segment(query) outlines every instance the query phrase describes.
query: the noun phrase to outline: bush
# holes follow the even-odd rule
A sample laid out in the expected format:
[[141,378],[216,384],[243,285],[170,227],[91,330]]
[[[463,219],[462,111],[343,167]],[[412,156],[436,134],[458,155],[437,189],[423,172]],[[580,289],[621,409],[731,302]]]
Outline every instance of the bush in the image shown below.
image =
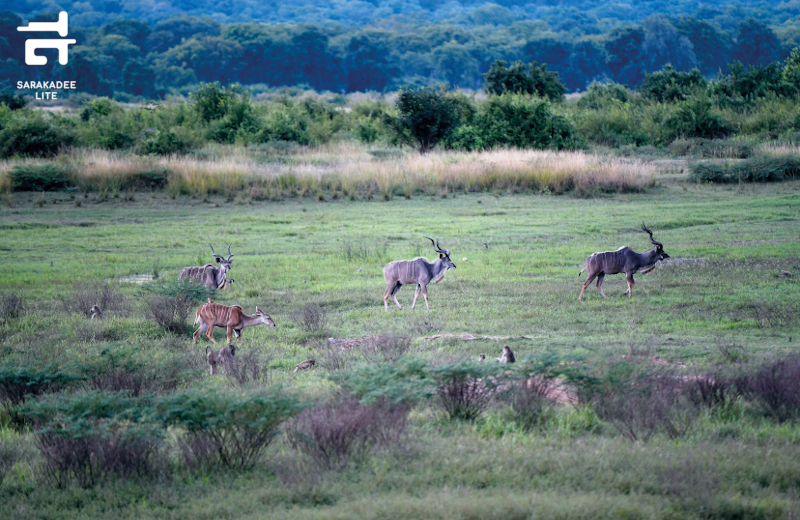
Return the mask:
[[691,72],[683,72],[675,70],[669,63],[661,70],[650,74],[646,73],[639,90],[644,97],[660,102],[670,102],[686,100],[692,93],[706,88],[707,82],[698,69],[694,68]]
[[58,154],[61,150],[73,144],[75,140],[75,136],[71,131],[53,124],[38,116],[22,117],[12,119],[11,123],[0,131],[0,158],[7,158],[16,156],[29,157],[51,157]]
[[610,83],[608,84],[592,82],[588,89],[579,99],[577,103],[578,107],[584,109],[598,110],[610,106],[615,106],[621,103],[626,103],[631,100],[632,93],[628,87],[624,85]]
[[375,337],[373,341],[369,341],[362,344],[361,349],[363,356],[371,363],[382,363],[399,360],[411,346],[411,338],[407,336],[397,335],[381,335]]
[[4,104],[11,110],[18,110],[25,107],[26,103],[25,99],[19,95],[13,95],[9,93],[2,93],[0,96],[0,104]]
[[409,89],[401,89],[397,103],[398,117],[386,116],[386,124],[394,131],[396,139],[401,142],[407,142],[415,144],[420,153],[425,153],[433,149],[437,144],[448,136],[459,125],[459,112],[457,102],[442,92],[427,88],[417,90]]
[[194,467],[217,463],[233,469],[247,469],[254,465],[278,433],[277,429],[283,421],[298,411],[301,407],[296,398],[283,392],[280,387],[274,386],[268,389],[260,389],[247,392],[222,390],[190,390],[162,398],[157,404],[160,415],[166,424],[182,428],[186,434],[179,440],[187,465]]
[[762,156],[752,157],[738,162],[730,163],[700,162],[691,165],[689,179],[696,182],[732,183],[739,182],[776,182],[793,179],[800,177],[800,158],[792,155],[784,156]]
[[74,187],[69,175],[62,166],[52,163],[45,164],[23,164],[14,166],[10,173],[12,184],[12,188],[16,191],[62,191]]
[[187,327],[186,320],[191,310],[199,304],[209,298],[213,299],[216,291],[193,281],[186,278],[176,281],[171,281],[160,284],[145,284],[142,288],[148,295],[145,300],[148,312],[160,327],[178,333],[185,333]]
[[25,301],[23,296],[20,293],[12,292],[0,294],[0,323],[9,321],[21,317],[25,311]]
[[250,385],[265,386],[271,383],[272,379],[268,368],[271,356],[263,353],[259,348],[251,348],[249,352],[245,354],[238,354],[234,363],[229,366],[226,365],[226,377],[240,387]]
[[547,65],[534,62],[528,65],[528,71],[522,61],[517,61],[508,66],[504,60],[496,60],[491,66],[488,72],[483,74],[485,82],[485,91],[490,94],[500,95],[506,93],[535,95],[548,98],[553,101],[558,101],[562,100],[567,89],[560,81],[558,72],[547,71]]
[[8,366],[1,366],[0,371],[0,402],[7,406],[17,406],[30,396],[36,396],[59,391],[69,384],[80,379],[78,376],[69,374],[54,366],[50,366],[43,368]]
[[1,436],[0,438],[0,487],[1,487],[6,476],[11,469],[21,457],[21,451],[18,443],[5,441]]
[[492,96],[484,103],[477,118],[477,125],[481,130],[482,139],[485,147],[548,148],[561,149],[578,147],[573,127],[565,118],[554,114],[548,101],[541,99],[530,99],[519,95],[505,94],[501,96]]
[[673,112],[666,117],[661,126],[664,140],[670,141],[678,137],[697,137],[713,139],[723,138],[733,133],[732,126],[719,112],[715,110],[710,99],[705,94],[694,96],[683,102],[679,102]]
[[318,332],[324,329],[327,325],[327,314],[324,308],[316,304],[308,304],[297,310],[291,314],[291,319],[299,328],[305,332],[310,333]]
[[437,393],[440,404],[450,419],[472,420],[478,417],[489,403],[498,383],[496,377],[488,377],[490,373],[495,371],[487,367],[470,363],[459,363],[436,368],[430,370],[431,377],[437,384]]
[[752,374],[745,375],[739,379],[738,383],[745,396],[752,400],[765,414],[779,422],[784,422],[800,418],[800,387],[797,383],[800,377],[800,355],[791,355],[782,359],[764,364]]
[[406,427],[408,407],[402,404],[391,406],[382,401],[367,405],[359,403],[355,398],[347,397],[326,402],[303,412],[291,422],[287,429],[287,433],[290,445],[296,450],[308,455],[323,468],[332,469],[347,467],[352,459],[361,463],[372,448],[383,446],[391,447],[399,443]]
[[119,286],[113,283],[105,282],[78,282],[73,285],[73,293],[61,292],[58,298],[62,307],[65,312],[89,316],[92,305],[98,305],[104,313],[113,312],[126,312],[129,307],[128,299],[120,290]]
[[530,379],[520,384],[512,386],[502,397],[502,401],[508,404],[515,420],[525,431],[532,431],[543,427],[546,419],[552,415],[553,404],[548,396],[553,384],[551,380],[539,377]]
[[194,143],[182,135],[180,135],[170,128],[165,130],[157,130],[146,137],[139,143],[140,150],[142,154],[167,155],[184,153],[194,147]]
[[73,477],[83,487],[90,487],[111,475],[122,477],[153,475],[161,460],[160,441],[164,430],[150,420],[148,403],[118,393],[96,392],[81,392],[76,394],[52,396],[29,403],[19,411],[36,425],[37,446],[45,460],[46,473],[61,487]]

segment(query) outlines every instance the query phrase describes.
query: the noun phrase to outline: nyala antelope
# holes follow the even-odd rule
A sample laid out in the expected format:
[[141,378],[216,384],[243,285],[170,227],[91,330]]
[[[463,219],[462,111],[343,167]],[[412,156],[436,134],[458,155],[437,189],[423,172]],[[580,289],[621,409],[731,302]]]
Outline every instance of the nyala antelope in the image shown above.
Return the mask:
[[194,325],[200,325],[193,335],[193,345],[204,331],[212,343],[216,343],[212,335],[214,327],[227,327],[227,342],[231,343],[232,337],[235,333],[236,338],[240,338],[244,327],[266,324],[272,327],[276,326],[270,316],[264,313],[257,307],[255,316],[247,316],[239,305],[227,306],[215,303],[207,303],[197,310]]
[[212,264],[207,264],[203,266],[189,267],[183,269],[179,275],[179,279],[187,278],[202,284],[211,290],[220,290],[225,288],[228,283],[234,283],[234,279],[227,279],[227,273],[231,268],[231,260],[233,256],[229,244],[227,259],[220,255],[216,254],[211,246],[212,253],[220,267],[216,267]]
[[431,237],[424,237],[430,240],[434,249],[439,255],[439,259],[432,263],[425,258],[419,257],[412,260],[403,260],[391,262],[385,266],[383,272],[387,286],[384,296],[385,309],[388,313],[388,299],[391,294],[399,309],[403,310],[396,297],[397,293],[403,284],[413,284],[417,285],[411,309],[415,307],[420,291],[422,291],[427,309],[429,309],[427,286],[430,282],[439,283],[444,277],[446,270],[451,269],[456,269],[456,265],[450,260],[450,250],[440,249],[437,238],[435,243]]
[[602,296],[607,299],[602,289],[602,282],[606,274],[617,274],[624,271],[627,278],[628,289],[623,295],[632,296],[632,288],[634,284],[633,274],[639,272],[645,274],[655,269],[657,261],[671,258],[663,249],[663,244],[654,240],[652,232],[642,223],[642,230],[649,234],[651,243],[655,246],[652,250],[640,253],[634,251],[628,247],[624,246],[615,251],[610,251],[593,253],[584,263],[579,275],[588,268],[587,278],[583,285],[579,298],[580,302],[586,289],[595,277],[597,277],[597,288]]
[[208,345],[206,348],[206,355],[210,370],[210,375],[215,375],[217,372],[217,365],[221,364],[226,367],[226,372],[229,372],[232,366],[234,361],[233,359],[235,355],[236,346],[232,344],[229,344],[225,347],[217,350],[211,349]]

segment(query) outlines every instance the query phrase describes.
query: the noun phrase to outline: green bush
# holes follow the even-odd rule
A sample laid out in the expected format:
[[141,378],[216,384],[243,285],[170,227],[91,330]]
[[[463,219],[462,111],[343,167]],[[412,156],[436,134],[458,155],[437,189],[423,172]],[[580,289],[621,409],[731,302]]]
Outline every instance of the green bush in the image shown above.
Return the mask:
[[413,89],[401,89],[397,103],[398,117],[386,116],[386,123],[393,131],[398,142],[413,143],[421,153],[425,153],[433,149],[437,144],[448,136],[459,125],[459,106],[455,100],[441,91],[437,91],[431,88]]
[[189,390],[161,398],[157,404],[158,411],[165,424],[181,428],[186,433],[181,442],[186,462],[194,466],[217,462],[229,468],[244,469],[252,467],[275,437],[282,422],[301,409],[299,401],[293,396],[286,393],[277,385],[266,389],[258,389],[247,392],[217,389],[207,390]]
[[668,64],[661,70],[646,75],[639,89],[644,97],[661,102],[669,102],[685,100],[693,93],[706,88],[707,82],[698,69],[694,68],[691,72],[684,72],[678,71]]
[[592,82],[588,89],[578,100],[577,105],[579,108],[597,110],[612,105],[629,102],[633,94],[627,86],[618,84],[607,84]]
[[50,366],[42,368],[9,366],[1,366],[0,371],[0,402],[12,406],[17,406],[31,396],[37,396],[47,393],[59,391],[69,384],[83,378],[66,372],[55,366]]
[[508,66],[504,60],[496,60],[483,76],[486,84],[484,88],[487,93],[499,95],[506,93],[535,95],[548,98],[553,101],[562,101],[567,88],[561,83],[557,72],[548,71],[546,64],[531,63],[526,67],[521,61],[517,61]]
[[677,104],[662,123],[662,139],[668,142],[679,137],[696,137],[713,139],[726,137],[734,132],[731,125],[714,107],[710,99],[705,94],[699,94]]
[[256,137],[257,142],[286,141],[301,144],[310,144],[312,140],[309,130],[310,118],[306,112],[298,107],[292,101],[284,100],[283,102],[271,104],[265,109],[263,127]]
[[775,182],[800,178],[800,158],[792,155],[784,156],[758,156],[732,163],[699,162],[691,166],[689,179],[697,182],[731,183],[738,182]]
[[64,148],[74,144],[75,136],[71,131],[51,123],[39,116],[23,117],[13,118],[10,123],[0,131],[0,157],[7,158],[16,156],[29,157],[51,157],[57,154]]
[[158,130],[144,139],[139,145],[142,153],[146,154],[165,155],[184,153],[193,147],[193,143],[170,128],[165,130]]
[[488,147],[547,148],[561,149],[578,147],[578,141],[573,127],[569,121],[562,117],[554,114],[548,101],[540,98],[530,98],[515,94],[506,94],[499,96],[491,96],[483,105],[477,117],[477,125],[481,130],[483,144]]
[[27,164],[17,165],[12,168],[10,175],[12,182],[12,188],[17,191],[62,191],[74,187],[67,173],[61,165],[53,163],[46,163],[44,164]]

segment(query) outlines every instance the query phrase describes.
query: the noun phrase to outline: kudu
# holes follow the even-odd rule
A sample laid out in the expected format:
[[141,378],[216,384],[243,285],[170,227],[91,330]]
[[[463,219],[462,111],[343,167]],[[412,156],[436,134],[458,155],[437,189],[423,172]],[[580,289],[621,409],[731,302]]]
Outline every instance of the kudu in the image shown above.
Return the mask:
[[432,263],[423,257],[418,257],[411,260],[403,260],[391,262],[385,266],[383,272],[387,285],[384,298],[385,309],[388,313],[388,297],[392,296],[399,309],[403,310],[396,297],[397,293],[403,284],[417,284],[412,307],[413,310],[421,290],[428,310],[429,308],[427,285],[432,280],[438,284],[443,278],[446,270],[456,268],[455,264],[449,259],[450,251],[439,248],[438,242],[429,237],[424,237],[431,240],[434,249],[439,255],[439,259]]
[[[228,283],[234,283],[234,279],[227,279],[227,273],[231,268],[231,260],[233,256],[229,244],[227,260],[223,255],[216,254],[211,246],[212,253],[220,267],[216,267],[212,264],[207,264],[204,266],[188,267],[183,269],[179,275],[179,279],[187,278],[191,280],[199,282],[211,290],[220,290],[225,288]],[[209,302],[213,301],[209,298]]]
[[602,283],[605,275],[617,274],[621,272],[626,273],[628,288],[623,295],[627,294],[631,298],[634,282],[633,275],[637,272],[647,273],[655,268],[657,261],[670,258],[663,248],[663,244],[654,240],[652,232],[642,223],[642,230],[650,235],[650,241],[655,247],[649,251],[638,253],[626,246],[614,251],[610,251],[593,253],[584,263],[579,275],[588,268],[587,278],[583,285],[579,298],[580,302],[586,289],[595,277],[597,277],[597,287],[601,295],[607,299],[602,289]]
[[239,305],[227,306],[215,303],[207,303],[197,310],[194,325],[200,325],[193,335],[193,345],[204,331],[212,343],[216,343],[212,335],[214,327],[227,327],[227,342],[231,344],[231,338],[235,334],[236,338],[240,338],[244,327],[266,324],[272,327],[276,326],[270,316],[264,313],[257,307],[255,316],[247,316]]

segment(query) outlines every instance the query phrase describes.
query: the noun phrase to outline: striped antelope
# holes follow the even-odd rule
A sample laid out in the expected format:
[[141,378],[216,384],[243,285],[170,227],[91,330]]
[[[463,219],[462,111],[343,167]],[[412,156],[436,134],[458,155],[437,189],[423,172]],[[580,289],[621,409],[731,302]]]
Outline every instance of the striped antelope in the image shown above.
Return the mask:
[[212,253],[220,267],[216,267],[212,264],[207,264],[204,266],[188,267],[183,269],[179,275],[179,279],[187,278],[198,282],[204,285],[211,290],[217,289],[218,290],[224,289],[228,283],[233,283],[234,279],[227,279],[227,273],[231,268],[231,259],[235,255],[231,253],[230,244],[228,250],[229,255],[226,260],[222,255],[216,254],[211,246]]
[[411,309],[414,309],[420,291],[422,291],[427,309],[429,308],[427,285],[432,280],[438,284],[444,277],[446,270],[456,268],[455,264],[449,259],[450,251],[438,248],[438,237],[435,242],[431,237],[424,237],[430,240],[434,249],[439,255],[439,259],[432,263],[423,257],[418,257],[411,260],[403,260],[391,262],[385,266],[383,272],[387,285],[384,298],[385,309],[388,313],[388,297],[392,296],[399,309],[403,310],[396,297],[397,293],[403,284],[416,284],[417,286]]
[[231,344],[231,338],[235,334],[236,338],[240,338],[243,328],[267,323],[271,328],[276,326],[271,317],[256,307],[256,312],[254,316],[247,316],[239,305],[227,306],[215,303],[207,303],[197,310],[194,325],[200,325],[193,335],[193,345],[204,331],[212,343],[216,343],[212,335],[214,327],[227,327],[227,342]]
[[587,278],[583,285],[579,298],[580,302],[586,289],[595,277],[597,277],[597,287],[601,295],[607,299],[602,289],[602,282],[606,274],[617,274],[624,271],[627,278],[628,289],[623,295],[632,296],[631,290],[634,284],[633,274],[637,272],[647,273],[655,268],[657,261],[671,258],[663,249],[663,244],[653,239],[652,232],[642,223],[642,230],[650,235],[650,242],[656,246],[652,250],[641,253],[637,253],[628,247],[624,246],[615,251],[593,253],[584,263],[579,275],[588,268]]

